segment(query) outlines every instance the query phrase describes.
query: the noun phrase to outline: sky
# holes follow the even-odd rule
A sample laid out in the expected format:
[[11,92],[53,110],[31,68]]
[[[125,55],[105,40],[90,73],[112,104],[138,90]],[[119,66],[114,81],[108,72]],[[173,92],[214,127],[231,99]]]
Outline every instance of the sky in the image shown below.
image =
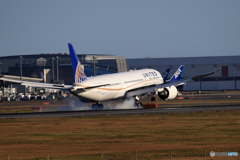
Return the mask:
[[0,0],[0,56],[48,53],[69,53],[67,43],[72,43],[75,49],[78,54],[101,54],[120,55],[126,58],[144,58],[149,57],[153,58],[170,57],[188,57],[211,56],[227,56],[240,54],[240,0]]

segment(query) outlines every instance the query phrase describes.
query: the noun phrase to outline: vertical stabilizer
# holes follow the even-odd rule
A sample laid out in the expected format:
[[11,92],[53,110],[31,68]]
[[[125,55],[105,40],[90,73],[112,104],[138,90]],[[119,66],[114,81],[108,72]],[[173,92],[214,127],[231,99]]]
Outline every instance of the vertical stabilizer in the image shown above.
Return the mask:
[[81,66],[81,65],[80,61],[79,61],[75,51],[71,43],[68,43],[69,50],[72,64],[73,73],[75,81],[75,84],[78,84],[87,79],[87,78]]
[[181,65],[171,78],[169,81],[170,82],[176,81],[181,79],[184,68],[184,65]]
[[169,68],[163,73],[162,77],[164,81],[164,84],[166,82],[170,71],[170,68]]

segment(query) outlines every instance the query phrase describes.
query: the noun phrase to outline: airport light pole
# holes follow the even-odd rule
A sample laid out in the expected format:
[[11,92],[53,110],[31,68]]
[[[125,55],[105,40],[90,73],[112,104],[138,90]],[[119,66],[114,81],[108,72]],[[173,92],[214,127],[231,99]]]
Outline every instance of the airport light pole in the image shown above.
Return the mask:
[[52,67],[53,79],[52,81],[54,81],[54,57],[52,57]]
[[97,76],[97,71],[99,68],[100,67],[96,67],[96,74]]
[[57,83],[59,83],[59,77],[58,64],[58,59],[60,59],[57,55],[56,59],[57,63]]
[[0,76],[1,74],[1,67],[2,63],[0,61]]
[[22,61],[23,57],[21,56],[19,57],[20,61],[20,80],[22,80]]
[[97,57],[95,57],[93,56],[94,69],[94,76],[96,76],[96,71],[95,68],[96,70],[95,65],[95,61]]

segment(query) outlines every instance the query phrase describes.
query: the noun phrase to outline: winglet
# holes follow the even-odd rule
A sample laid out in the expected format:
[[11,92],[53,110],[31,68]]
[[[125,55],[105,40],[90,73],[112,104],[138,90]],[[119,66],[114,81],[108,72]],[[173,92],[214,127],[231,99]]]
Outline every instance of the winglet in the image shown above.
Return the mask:
[[181,65],[171,78],[169,81],[170,82],[176,81],[181,79],[184,68],[184,65]]
[[75,51],[72,44],[70,43],[68,43],[69,50],[71,59],[73,72],[75,81],[75,84],[78,84],[87,79],[87,78],[81,66],[81,65],[80,61],[79,61]]

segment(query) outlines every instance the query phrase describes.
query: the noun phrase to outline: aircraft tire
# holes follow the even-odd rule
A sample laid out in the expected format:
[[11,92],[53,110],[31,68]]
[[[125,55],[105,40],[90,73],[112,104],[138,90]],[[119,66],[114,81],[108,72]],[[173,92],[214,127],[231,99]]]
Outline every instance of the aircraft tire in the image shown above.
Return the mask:
[[139,103],[138,100],[135,104],[135,106],[139,108],[143,106],[142,103]]

